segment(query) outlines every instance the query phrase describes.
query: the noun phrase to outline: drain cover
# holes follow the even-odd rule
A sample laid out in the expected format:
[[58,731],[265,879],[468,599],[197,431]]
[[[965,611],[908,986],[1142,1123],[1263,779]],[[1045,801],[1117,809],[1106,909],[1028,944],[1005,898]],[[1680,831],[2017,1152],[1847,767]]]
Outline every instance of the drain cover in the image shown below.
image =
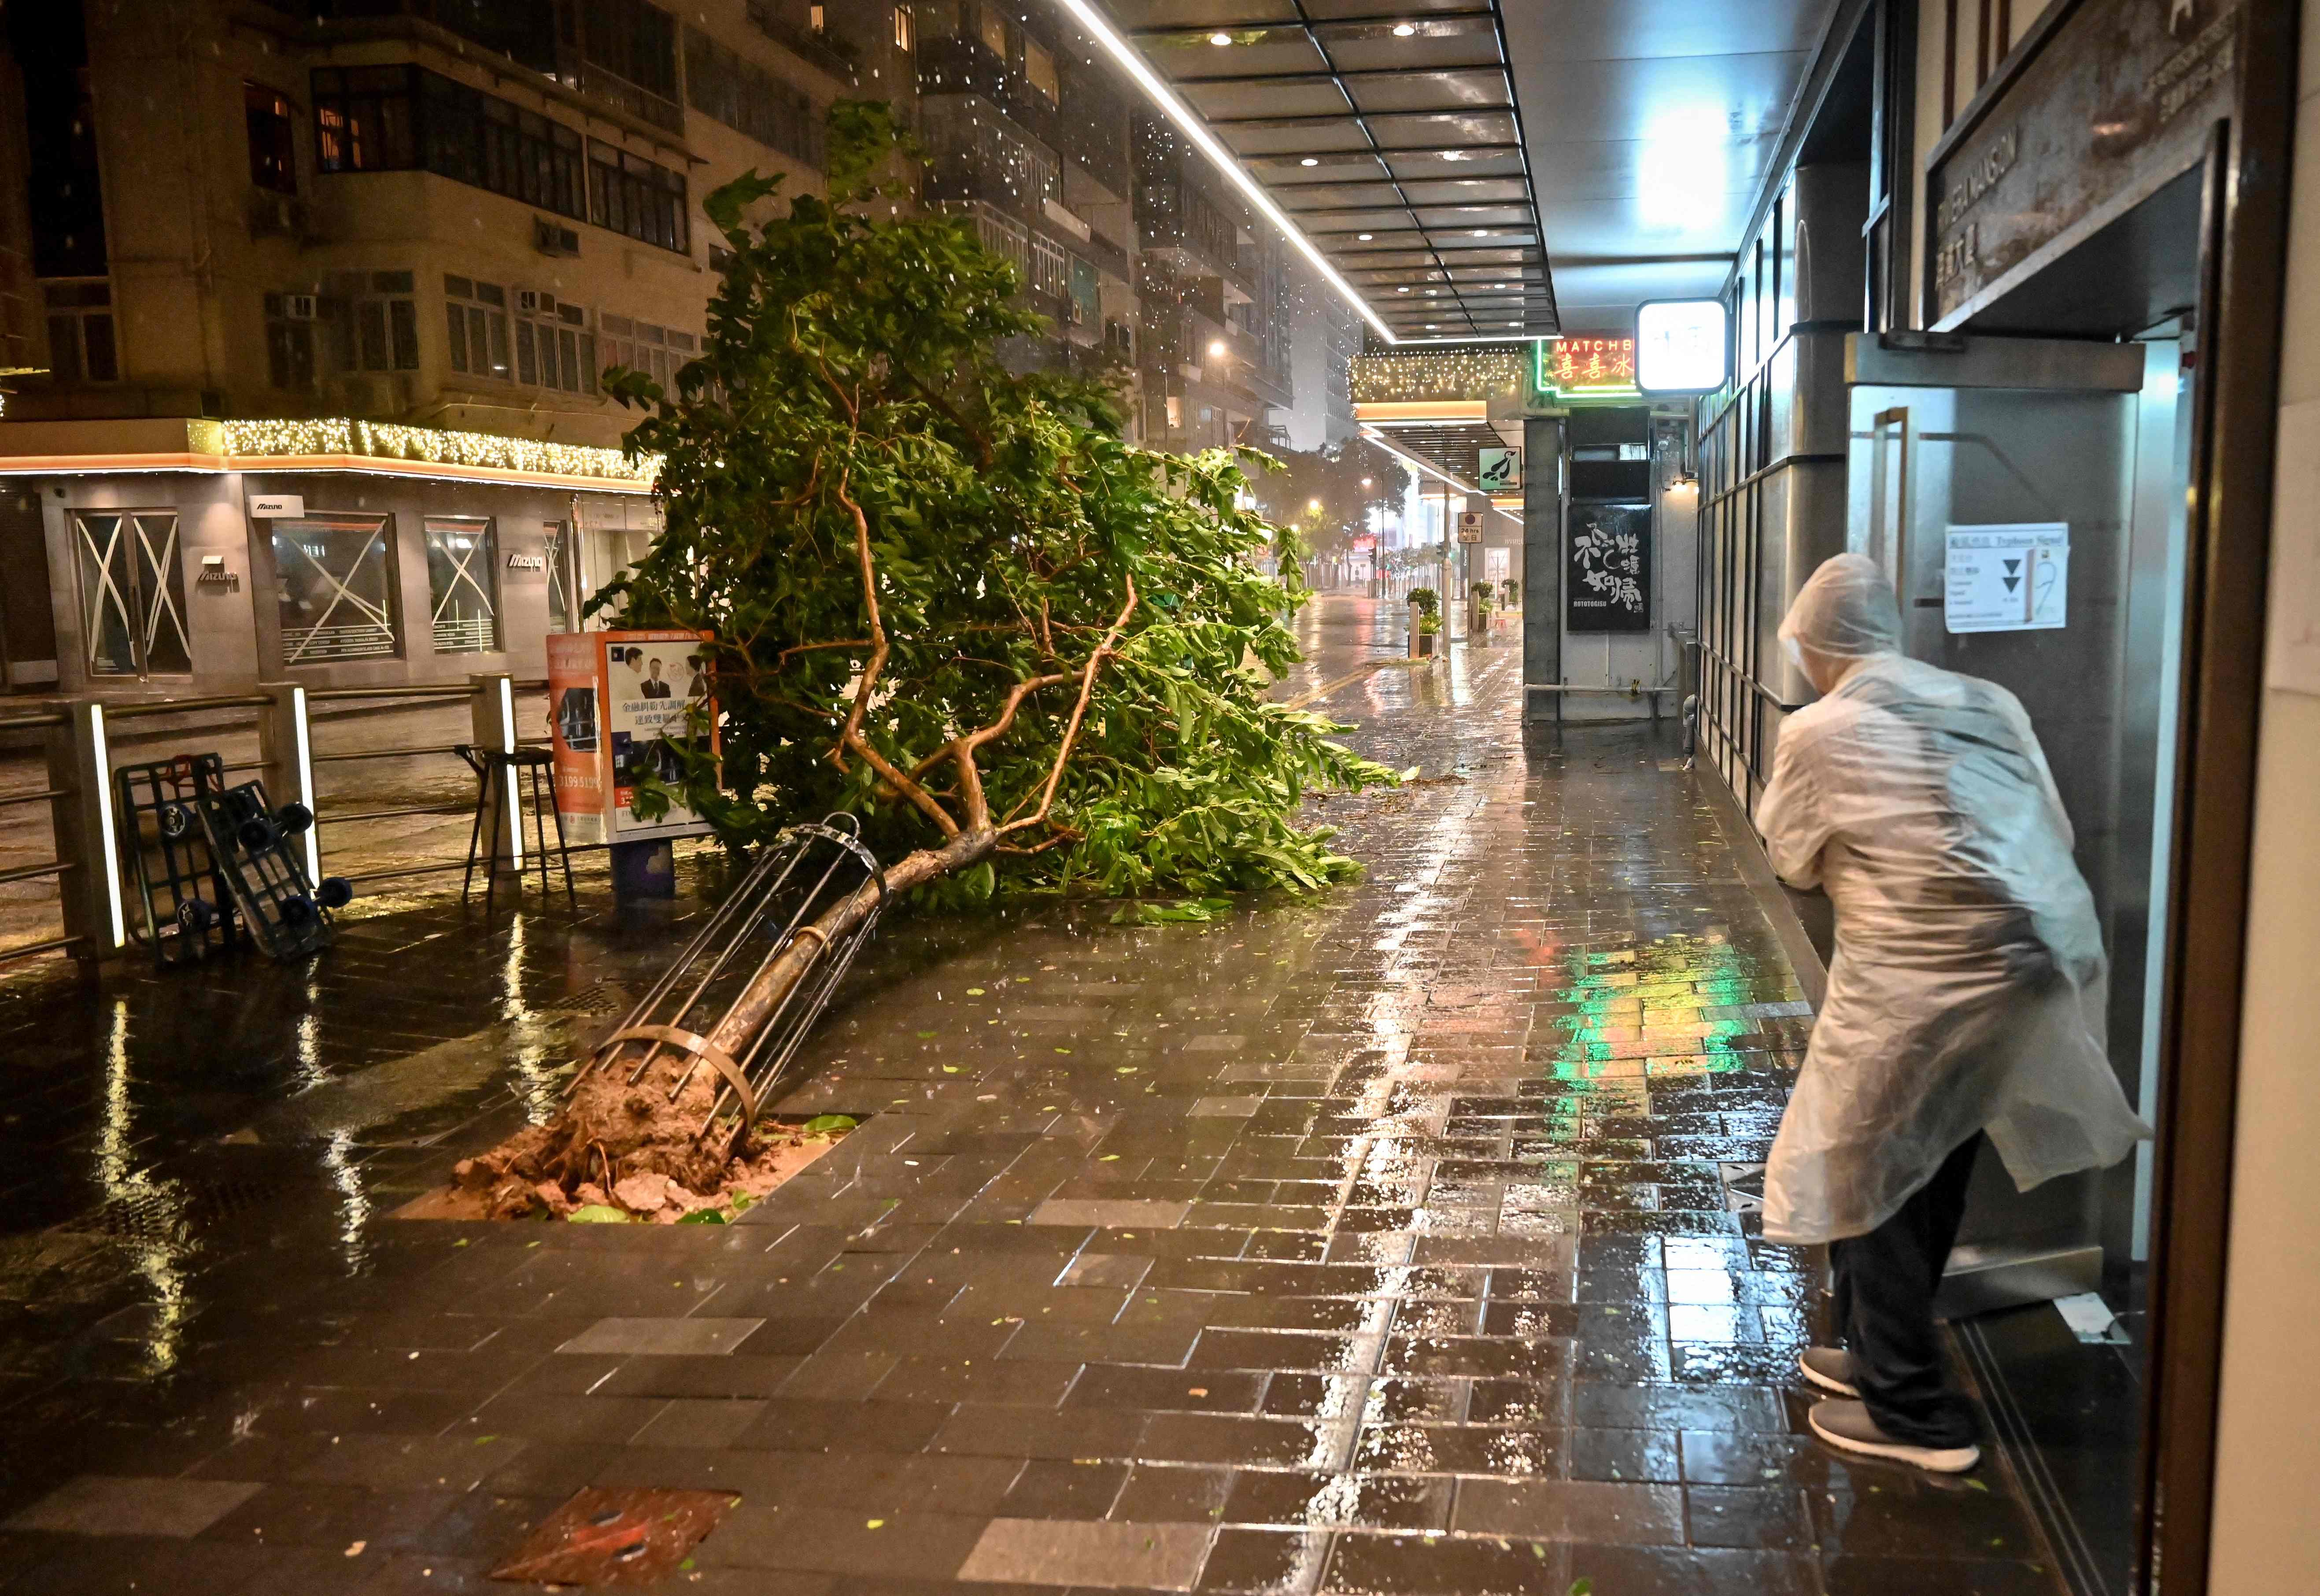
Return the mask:
[[58,1229],[134,1241],[183,1240],[197,1229],[277,1211],[302,1190],[281,1183],[231,1180],[216,1181],[168,1180],[124,1191],[92,1211],[65,1223]]
[[617,984],[608,981],[601,981],[553,1002],[539,1005],[539,1012],[585,1014],[618,1011],[627,1009],[630,1001],[628,992]]
[[740,1499],[727,1492],[642,1488],[605,1489],[584,1488],[537,1528],[521,1547],[488,1575],[495,1581],[556,1585],[628,1585],[657,1582],[676,1573],[693,1549]]

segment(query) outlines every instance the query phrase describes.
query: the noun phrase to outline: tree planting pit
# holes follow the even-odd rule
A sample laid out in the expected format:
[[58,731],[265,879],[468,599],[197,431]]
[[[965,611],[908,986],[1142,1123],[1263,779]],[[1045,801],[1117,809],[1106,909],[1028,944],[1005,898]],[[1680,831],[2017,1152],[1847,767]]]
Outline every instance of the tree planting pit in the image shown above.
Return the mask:
[[516,1175],[495,1174],[478,1160],[463,1160],[455,1169],[454,1183],[422,1194],[394,1211],[394,1219],[472,1221],[553,1220],[581,1223],[723,1224],[731,1222],[829,1152],[861,1123],[861,1116],[823,1113],[816,1116],[766,1116],[752,1129],[745,1154],[730,1161],[713,1191],[695,1191],[659,1173],[625,1174],[612,1166],[567,1192],[553,1181],[528,1182]]
[[691,1553],[740,1499],[727,1492],[642,1488],[584,1488],[535,1528],[518,1549],[488,1574],[493,1581],[557,1586],[644,1585],[666,1582],[690,1569]]

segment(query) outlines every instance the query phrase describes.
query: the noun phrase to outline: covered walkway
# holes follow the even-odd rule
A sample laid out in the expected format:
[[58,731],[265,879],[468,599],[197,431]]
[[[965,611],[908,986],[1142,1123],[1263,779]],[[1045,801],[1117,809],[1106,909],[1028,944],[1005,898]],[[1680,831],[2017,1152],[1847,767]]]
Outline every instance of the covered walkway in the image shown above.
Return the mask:
[[784,1109],[859,1114],[863,1128],[735,1227],[448,1226],[388,1216],[519,1116],[573,1042],[670,945],[671,927],[529,913],[494,930],[444,909],[362,920],[312,975],[251,966],[116,989],[97,1022],[71,991],[13,993],[5,1045],[27,1083],[4,1129],[11,1170],[51,1170],[42,1191],[18,1188],[0,1254],[0,1422],[7,1430],[0,1593],[484,1591],[488,1573],[583,1486],[712,1489],[730,1499],[723,1519],[655,1590],[792,1596],[970,1589],[1397,1592],[1775,1595],[2047,1592],[2054,1577],[2002,1455],[1954,1482],[1835,1457],[1805,1438],[1793,1359],[1817,1315],[1817,1256],[1757,1241],[1751,1196],[1810,1017],[1709,793],[1649,723],[1523,731],[1518,649],[1461,648],[1423,669],[1395,663],[1399,620],[1356,598],[1317,603],[1308,680],[1366,752],[1424,772],[1414,786],[1328,805],[1367,878],[1316,903],[1137,929],[1065,909],[894,929],[816,1041],[813,1076]]

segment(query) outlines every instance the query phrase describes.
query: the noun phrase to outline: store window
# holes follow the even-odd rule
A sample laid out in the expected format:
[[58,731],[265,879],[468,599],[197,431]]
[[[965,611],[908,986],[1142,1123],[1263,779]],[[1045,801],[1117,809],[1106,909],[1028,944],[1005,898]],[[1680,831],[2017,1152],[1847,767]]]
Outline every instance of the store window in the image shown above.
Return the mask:
[[521,291],[517,295],[517,318],[514,324],[516,380],[522,384],[577,394],[593,394],[596,391],[594,337],[588,330],[585,309],[541,292]]
[[495,531],[491,519],[429,516],[423,521],[431,606],[432,648],[437,654],[494,653],[500,647]]
[[295,195],[297,189],[294,140],[294,112],[289,101],[276,91],[254,84],[245,84],[244,92],[250,179],[259,188],[285,195]]
[[690,333],[608,313],[601,318],[603,335],[603,351],[606,368],[622,367],[643,372],[666,389],[669,387],[675,371],[697,355],[698,340]]
[[415,276],[408,270],[340,274],[332,279],[333,293],[326,305],[332,367],[339,372],[416,371],[419,367]]
[[178,541],[178,514],[174,509],[72,512],[84,625],[84,667],[92,676],[143,676],[189,673],[192,667],[185,619],[186,603]]
[[506,290],[500,286],[447,274],[445,280],[447,331],[449,366],[457,373],[508,380],[513,376]]
[[394,656],[398,648],[391,517],[322,512],[304,518],[271,521],[284,663],[292,667]]
[[53,281],[43,284],[53,380],[59,384],[117,381],[120,374],[108,279]]
[[315,376],[314,322],[316,298],[312,295],[267,294],[263,302],[269,384],[277,390],[305,392],[313,388]]
[[578,547],[567,521],[550,521],[542,523],[550,632],[562,633],[579,630],[583,592],[579,579]]

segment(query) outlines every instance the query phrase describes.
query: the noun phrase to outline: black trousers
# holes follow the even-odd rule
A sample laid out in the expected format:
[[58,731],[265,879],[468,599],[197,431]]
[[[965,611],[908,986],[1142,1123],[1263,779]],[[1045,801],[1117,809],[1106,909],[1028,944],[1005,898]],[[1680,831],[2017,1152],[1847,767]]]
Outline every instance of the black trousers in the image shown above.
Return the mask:
[[1869,1413],[1888,1435],[1907,1444],[1947,1448],[1974,1444],[1978,1430],[1971,1405],[1948,1382],[1932,1307],[1964,1210],[1969,1177],[1984,1138],[1978,1133],[1953,1151],[1926,1184],[1912,1194],[1899,1211],[1868,1234],[1830,1244],[1837,1328],[1853,1358],[1855,1379]]

